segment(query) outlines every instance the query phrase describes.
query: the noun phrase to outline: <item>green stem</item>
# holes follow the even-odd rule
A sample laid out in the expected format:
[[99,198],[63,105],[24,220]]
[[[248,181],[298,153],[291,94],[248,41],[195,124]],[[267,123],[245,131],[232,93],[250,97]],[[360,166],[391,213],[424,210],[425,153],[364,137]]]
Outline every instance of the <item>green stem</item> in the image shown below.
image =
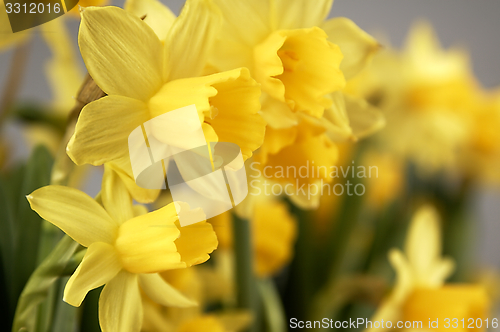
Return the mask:
[[258,283],[259,293],[262,299],[262,302],[266,319],[267,331],[274,332],[287,332],[287,324],[286,315],[283,308],[282,304],[281,299],[275,286],[272,280],[259,280]]
[[233,232],[235,259],[235,269],[237,307],[251,312],[254,319],[250,331],[259,331],[259,320],[258,299],[256,296],[256,286],[253,271],[253,254],[250,223],[248,220],[240,218],[233,214]]

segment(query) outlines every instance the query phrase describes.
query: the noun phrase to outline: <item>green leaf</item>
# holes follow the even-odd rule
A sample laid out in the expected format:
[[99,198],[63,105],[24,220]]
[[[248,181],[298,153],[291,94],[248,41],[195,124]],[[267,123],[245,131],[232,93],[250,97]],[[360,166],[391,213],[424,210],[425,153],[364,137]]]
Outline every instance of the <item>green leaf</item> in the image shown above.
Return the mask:
[[34,104],[25,103],[23,104],[16,105],[12,112],[13,117],[25,123],[39,124],[47,126],[57,131],[62,135],[66,128],[66,124],[67,120],[66,117],[59,115],[51,110],[42,108],[38,105]]
[[23,328],[27,331],[34,331],[34,319],[39,304],[44,301],[53,285],[64,272],[68,263],[79,245],[68,236],[64,236],[52,252],[44,261],[33,273],[30,278],[19,299],[13,325],[12,332],[18,332]]
[[[62,301],[57,301],[53,324],[50,332],[64,332],[77,331],[80,324],[80,312],[81,308],[74,307]],[[60,281],[58,286],[58,294],[57,298],[62,298],[63,296],[64,288],[69,278],[70,277],[63,277]],[[95,314],[98,312],[96,310]]]
[[53,159],[49,151],[44,146],[38,146],[34,150],[26,166],[20,194],[18,197],[17,210],[14,216],[15,224],[14,229],[15,239],[14,247],[15,271],[15,279],[12,286],[16,295],[19,295],[31,274],[37,265],[37,258],[39,246],[39,238],[42,220],[36,212],[32,211],[26,199],[26,195],[41,187],[49,184]]

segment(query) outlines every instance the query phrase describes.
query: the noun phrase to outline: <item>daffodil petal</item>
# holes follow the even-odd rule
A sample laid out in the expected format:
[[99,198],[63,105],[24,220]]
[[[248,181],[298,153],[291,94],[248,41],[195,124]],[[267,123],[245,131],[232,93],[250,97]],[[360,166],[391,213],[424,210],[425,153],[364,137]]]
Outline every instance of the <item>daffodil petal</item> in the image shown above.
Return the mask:
[[429,274],[427,282],[428,282],[428,286],[433,287],[442,287],[445,282],[453,273],[456,265],[453,259],[445,258],[440,260],[440,262],[434,268],[430,274]]
[[146,206],[137,204],[138,205],[133,205],[132,209],[133,209],[134,218],[136,216],[138,216],[143,215],[149,212],[148,208]]
[[120,226],[119,233],[115,243],[115,246],[120,255],[123,266],[126,270],[132,273],[154,273],[170,269],[186,267],[186,263],[181,261],[181,257],[175,244],[174,243],[181,233],[176,225],[178,218],[175,205],[172,203],[162,208],[144,215],[138,216],[129,220]]
[[[245,159],[249,158],[252,154],[262,143],[265,131],[265,122],[258,113],[260,106],[259,100],[260,92],[258,84],[251,78],[247,69],[242,68],[229,71],[201,77],[175,80],[168,83],[149,101],[149,108],[153,117],[175,109],[193,104],[195,105],[202,119],[214,129],[219,141],[235,143],[240,146]],[[203,115],[211,112],[211,106],[217,110],[213,119]],[[215,135],[205,127],[205,133],[211,134],[209,138],[214,139]]]
[[103,285],[115,277],[122,268],[119,259],[113,246],[109,244],[101,242],[97,242],[90,245],[82,261],[74,273],[67,282],[64,292],[64,301],[74,306],[79,307],[89,291]]
[[339,68],[343,56],[338,46],[328,41],[326,33],[317,27],[307,29],[279,30],[274,32],[254,48],[255,68],[254,72],[256,80],[262,84],[262,90],[280,101],[286,101],[290,108],[297,112],[302,112],[319,118],[323,113],[324,109],[332,103],[324,96],[344,88],[345,82],[343,74]]
[[31,207],[35,211],[43,218],[56,226],[62,230],[77,242],[86,247],[95,242],[113,243],[118,225],[107,213],[102,206],[86,194],[74,188],[62,186],[50,185],[36,190],[27,197]]
[[[315,167],[318,171],[313,178],[298,177],[291,172],[285,172],[282,177],[273,178],[273,180],[300,186],[303,184],[308,185],[320,180],[331,181],[330,172],[326,171],[335,164],[338,158],[338,148],[325,134],[302,137],[299,136],[294,144],[282,148],[278,153],[268,155],[267,165],[276,170],[280,168],[285,169],[293,165],[294,169],[307,168]],[[305,128],[299,128],[299,132]]]
[[269,126],[266,130],[265,140],[257,155],[256,156],[256,160],[261,163],[266,164],[267,160],[269,154],[275,154],[279,152],[284,148],[291,145],[295,142],[297,135],[298,128],[294,127],[279,129],[275,129]]
[[270,8],[271,4],[269,0],[250,1],[244,0],[235,0],[231,1],[221,0],[214,0],[215,4],[219,7],[223,15],[223,24],[218,37],[210,55],[209,64],[217,70],[222,71],[243,67],[251,68],[253,63],[253,47],[256,45],[271,32],[270,15]]
[[144,203],[150,203],[154,202],[160,193],[160,190],[154,189],[146,189],[138,186],[134,180],[130,163],[130,159],[128,156],[107,164],[112,168],[119,176],[132,196],[137,202]]
[[148,106],[152,117],[156,117],[169,111],[194,104],[200,116],[200,120],[203,120],[203,113],[211,111],[210,110],[209,98],[217,94],[217,90],[210,85],[210,76],[203,77],[189,78],[171,81],[164,85],[161,89],[149,102]]
[[271,30],[271,20],[270,16],[271,0],[258,0],[254,1],[240,0],[227,1],[225,0],[215,0],[216,5],[220,8],[224,18],[225,25],[221,32],[221,44],[213,51],[217,51],[220,47],[224,47],[224,42],[229,41],[240,42],[245,45],[254,45],[261,41]]
[[187,298],[179,291],[166,282],[159,274],[155,273],[156,274],[143,274],[139,275],[139,283],[143,291],[150,299],[163,306],[184,308],[196,306],[196,302]]
[[100,296],[99,303],[99,320],[102,331],[136,332],[141,330],[143,315],[142,301],[138,283],[138,276],[125,271],[121,271],[109,282],[105,286]]
[[349,120],[349,124],[354,136],[359,139],[366,137],[376,132],[385,126],[385,118],[382,112],[377,108],[372,106],[363,99],[344,95],[347,113]]
[[133,218],[134,214],[132,206],[132,199],[125,185],[118,175],[109,165],[105,165],[101,191],[101,197],[103,205],[110,216],[116,221],[121,224],[126,221]]
[[341,17],[328,20],[321,26],[328,35],[329,40],[340,47],[340,49],[344,55],[344,59],[339,66],[347,80],[354,77],[357,73],[367,66],[376,52],[380,49],[380,46],[374,38],[360,28],[353,22],[349,19]]
[[335,142],[342,142],[348,139],[353,137],[352,129],[350,125],[348,114],[347,115],[346,103],[344,95],[341,91],[338,91],[333,93],[328,96],[332,101],[332,105],[325,109],[323,116],[321,119],[322,124],[326,127],[326,133],[331,140]]
[[275,129],[279,129],[290,128],[297,125],[298,123],[297,115],[293,112],[287,104],[270,96],[266,93],[263,93],[261,100],[262,106],[261,110],[261,114],[264,119],[269,126]]
[[412,269],[409,263],[401,251],[397,249],[390,250],[388,255],[390,263],[396,272],[396,284],[394,288],[393,294],[391,294],[391,300],[396,306],[400,306],[411,292],[413,289],[414,283],[414,279],[412,273]]
[[280,57],[283,63],[285,69],[284,73],[278,76],[285,86],[285,98],[294,111],[303,111],[308,114],[319,117],[323,114],[324,108],[330,106],[330,102],[324,95],[342,89],[345,85],[345,79],[343,74],[339,68],[343,55],[337,45],[331,43],[326,40],[327,36],[324,31],[316,27],[309,29],[302,29],[283,32],[286,33],[287,39],[279,51]]
[[109,95],[120,95],[143,100],[149,99],[162,85],[162,44],[152,29],[139,18],[117,7],[87,7],[81,13],[82,19],[79,34],[79,42],[81,53],[87,68],[91,76],[100,88]]
[[317,0],[313,1],[307,0],[295,0],[291,2],[288,0],[276,0],[274,10],[276,17],[276,25],[277,29],[290,29],[309,28],[315,26],[319,26],[323,20],[327,17],[331,9],[334,0]]
[[244,68],[226,72],[217,75],[221,77],[216,79],[220,82],[211,85],[217,90],[217,95],[210,98],[210,104],[217,109],[218,113],[213,119],[205,119],[205,122],[211,125],[215,131],[220,142],[231,142],[237,144],[241,149],[244,161],[252,156],[253,151],[257,150],[262,144],[264,139],[266,123],[258,112],[260,108],[259,98],[260,96],[260,90],[258,84],[251,78],[248,70]]
[[165,77],[169,80],[199,76],[207,62],[209,52],[212,48],[216,37],[220,29],[221,21],[221,14],[217,7],[209,0],[187,0],[181,13],[169,31],[165,44],[165,57],[166,61],[165,66]]
[[407,241],[406,239],[405,249],[408,259],[414,271],[417,282],[425,282],[435,265],[441,258],[441,234],[439,226],[439,216],[436,210],[430,206],[424,206],[417,211],[412,220],[409,227]]
[[176,17],[169,8],[157,0],[127,0],[123,8],[128,12],[133,14],[140,18],[144,17],[143,21],[151,27],[161,41],[165,39],[169,30],[175,21]]
[[285,100],[285,86],[282,81],[277,78],[276,77],[284,73],[284,65],[278,54],[279,49],[282,47],[286,40],[286,36],[281,33],[277,32],[271,34],[262,42],[257,45],[253,50],[253,57],[255,64],[252,72],[257,81],[262,85],[262,89],[263,91],[279,101],[284,102]]
[[211,224],[205,221],[182,227],[176,222],[180,229],[180,237],[175,242],[177,249],[181,256],[182,261],[185,262],[188,267],[194,265],[201,264],[209,259],[209,253],[210,253],[217,248],[218,244],[217,238]]
[[128,149],[128,136],[135,128],[141,125],[149,119],[146,105],[142,102],[138,100],[121,96],[106,96],[85,106],[80,115],[76,127],[75,132],[67,146],[67,152],[71,159],[78,165],[85,164],[100,165],[106,162],[129,156]]

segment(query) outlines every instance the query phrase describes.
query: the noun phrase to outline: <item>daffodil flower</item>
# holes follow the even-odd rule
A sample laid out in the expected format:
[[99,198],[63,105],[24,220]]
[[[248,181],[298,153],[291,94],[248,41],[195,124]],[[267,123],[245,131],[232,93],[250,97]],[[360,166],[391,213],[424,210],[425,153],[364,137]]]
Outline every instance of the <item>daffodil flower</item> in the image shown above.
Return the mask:
[[[263,115],[272,128],[285,128],[297,123],[296,117],[288,111],[300,112],[320,118],[325,110],[339,107],[328,95],[343,88],[346,80],[353,77],[367,65],[379,47],[378,43],[348,18],[336,18],[325,21],[333,2],[332,0],[310,1],[305,0],[287,1],[261,0],[257,1],[243,0],[228,1],[216,0],[216,4],[220,7],[224,18],[223,28],[210,57],[210,65],[218,70],[227,70],[242,66],[249,68],[265,93],[263,100]],[[287,108],[276,101],[286,102]]]
[[69,187],[57,186],[48,186],[38,189],[27,197],[32,209],[36,211],[39,215],[59,228],[87,249],[84,258],[66,285],[64,292],[64,301],[74,306],[80,306],[87,293],[92,289],[105,285],[99,300],[99,318],[102,331],[139,331],[142,325],[142,310],[140,290],[157,303],[167,306],[189,307],[196,305],[164,281],[158,273],[165,270],[188,267],[206,261],[217,245],[217,240],[210,224],[203,222],[180,228],[174,202],[156,211],[145,213],[144,207],[132,205],[132,200],[122,181],[110,167],[106,167],[101,193],[102,205],[81,191]]
[[[381,114],[362,101],[342,93],[347,78],[353,77],[366,66],[379,46],[374,39],[346,18],[337,18],[325,21],[333,1],[329,0],[312,1],[237,0],[233,1],[215,0],[223,14],[223,28],[211,53],[209,69],[214,70],[227,70],[242,66],[249,68],[252,75],[262,86],[262,115],[268,124],[263,145],[256,158],[262,167],[310,167],[313,161],[318,167],[335,165],[338,156],[336,142],[361,138],[381,128],[383,122]],[[317,179],[299,179],[299,184],[293,179],[272,179],[278,182],[300,187],[304,184],[318,184],[320,180],[330,181],[329,176],[323,174]],[[317,206],[319,198],[315,196],[311,201],[310,195],[303,196],[300,190],[298,195],[292,196],[293,201],[301,207]]]
[[[485,290],[481,286],[469,284],[445,284],[445,280],[450,276],[454,268],[454,262],[450,259],[441,257],[441,235],[437,211],[432,206],[424,206],[418,210],[411,221],[405,245],[405,254],[397,249],[390,250],[389,259],[396,272],[396,284],[390,296],[384,300],[371,321],[392,321],[394,325],[398,320],[407,321],[420,320],[427,324],[428,319],[461,317],[466,318],[485,318],[489,305]],[[376,328],[371,328],[367,331],[381,330]],[[429,325],[423,325],[425,329]]]
[[253,75],[262,86],[263,91],[279,101],[284,102],[295,112],[303,112],[320,118],[325,108],[331,105],[331,101],[324,97],[328,94],[341,89],[346,84],[343,74],[339,67],[343,56],[339,47],[329,41],[327,33],[319,27],[329,11],[332,1],[309,2],[305,1],[259,1],[237,0],[235,1],[216,1],[224,16],[224,25],[220,36],[210,58],[212,65],[219,70],[227,70],[242,66],[250,68]]
[[[82,19],[79,35],[80,50],[90,75],[107,96],[88,105],[81,112],[74,135],[68,145],[68,154],[76,164],[89,163],[95,165],[109,163],[119,174],[136,201],[151,202],[157,197],[159,190],[147,190],[139,187],[134,183],[128,152],[128,135],[136,128],[152,118],[183,106],[196,105],[207,141],[225,141],[239,145],[245,159],[250,157],[263,141],[265,129],[265,122],[258,113],[260,106],[259,100],[260,92],[259,85],[251,78],[247,69],[238,69],[207,76],[200,76],[206,62],[206,56],[218,31],[218,10],[207,0],[190,0],[164,36],[166,25],[157,25],[154,30],[137,16],[115,7],[96,8],[92,7],[85,8],[81,13]],[[157,33],[162,34],[163,43]]]

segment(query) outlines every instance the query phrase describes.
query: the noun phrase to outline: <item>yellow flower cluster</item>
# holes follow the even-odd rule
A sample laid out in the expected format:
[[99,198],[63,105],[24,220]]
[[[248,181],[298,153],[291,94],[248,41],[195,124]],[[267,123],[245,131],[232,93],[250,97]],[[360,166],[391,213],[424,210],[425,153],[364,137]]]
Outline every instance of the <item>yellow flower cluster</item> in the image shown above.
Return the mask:
[[[88,72],[106,96],[85,106],[79,116],[75,131],[67,146],[67,154],[77,164],[105,165],[101,192],[94,200],[77,189],[61,186],[46,186],[35,191],[27,197],[33,210],[87,248],[84,258],[66,285],[63,300],[78,307],[90,290],[105,285],[100,297],[99,310],[100,325],[103,331],[138,331],[154,324],[158,306],[188,307],[196,304],[167,282],[170,270],[182,269],[205,262],[220,240],[223,247],[230,247],[232,239],[228,212],[213,221],[180,227],[177,212],[200,213],[181,202],[173,202],[150,212],[142,205],[133,205],[134,200],[142,204],[156,202],[161,191],[141,188],[134,180],[128,149],[128,135],[144,122],[178,108],[195,104],[206,142],[230,142],[239,145],[245,160],[255,157],[262,167],[280,165],[298,167],[314,162],[318,165],[333,166],[337,161],[337,143],[361,138],[381,128],[384,123],[382,115],[362,99],[344,94],[346,83],[357,75],[370,61],[379,46],[374,39],[345,17],[325,20],[334,1],[231,0],[188,0],[178,18],[158,0],[128,0],[123,9],[116,7],[85,7],[80,13],[79,47]],[[296,232],[295,221],[281,199],[265,197],[249,197],[242,205],[240,214],[251,220],[256,255],[255,270],[262,278],[276,273],[290,260]],[[198,311],[194,319],[177,321],[171,328],[178,331],[228,331],[235,327],[222,317],[207,316]],[[291,198],[300,207],[318,206],[319,196],[311,200],[296,196]],[[249,318],[245,316],[235,325],[244,326]],[[143,308],[153,308],[143,320]],[[293,179],[271,179],[294,184]],[[319,179],[300,179],[308,183]],[[221,226],[215,233],[212,224]],[[321,180],[331,181],[325,173]]]
[[377,138],[379,150],[387,152],[416,164],[421,175],[428,176],[440,171],[459,172],[469,178],[498,181],[498,164],[500,156],[500,145],[498,140],[500,109],[500,95],[497,90],[487,92],[482,89],[472,73],[468,54],[462,49],[443,50],[430,25],[422,22],[413,27],[408,38],[405,50],[401,52],[391,49],[384,50],[375,58],[371,67],[360,75],[346,88],[351,94],[367,98],[384,112],[387,120],[387,126]]

